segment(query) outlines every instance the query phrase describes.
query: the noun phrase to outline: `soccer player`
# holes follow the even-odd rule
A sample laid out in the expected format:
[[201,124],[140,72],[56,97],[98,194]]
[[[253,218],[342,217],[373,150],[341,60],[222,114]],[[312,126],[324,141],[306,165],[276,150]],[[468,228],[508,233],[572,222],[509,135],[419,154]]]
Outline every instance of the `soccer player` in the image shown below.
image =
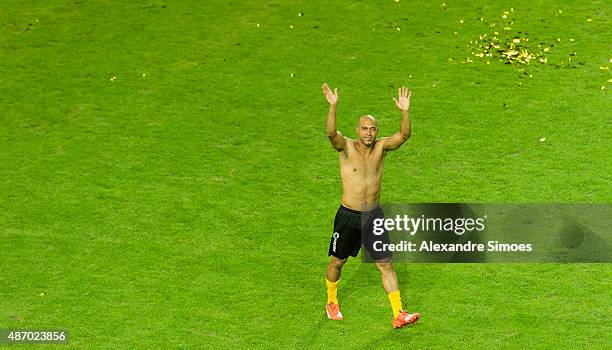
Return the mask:
[[384,218],[383,213],[379,205],[384,160],[387,152],[398,149],[411,135],[411,124],[409,118],[409,104],[411,92],[405,87],[398,88],[398,98],[394,100],[402,115],[400,130],[391,136],[377,139],[378,128],[376,119],[370,115],[361,116],[358,121],[355,140],[346,137],[336,130],[336,110],[338,99],[337,88],[333,92],[326,82],[323,86],[323,92],[329,105],[326,124],[327,133],[331,144],[338,153],[343,190],[342,203],[335,216],[333,233],[330,241],[328,254],[331,258],[327,267],[326,280],[328,298],[326,308],[327,317],[332,320],[342,320],[343,316],[340,310],[337,295],[337,288],[342,268],[349,256],[356,257],[363,244],[381,273],[382,284],[388,296],[393,312],[392,324],[394,328],[399,328],[417,321],[420,317],[419,313],[410,314],[403,310],[397,277],[393,268],[391,251],[375,251],[373,247],[375,241],[390,242],[387,230],[380,236],[374,236],[372,230],[372,221],[377,218]]

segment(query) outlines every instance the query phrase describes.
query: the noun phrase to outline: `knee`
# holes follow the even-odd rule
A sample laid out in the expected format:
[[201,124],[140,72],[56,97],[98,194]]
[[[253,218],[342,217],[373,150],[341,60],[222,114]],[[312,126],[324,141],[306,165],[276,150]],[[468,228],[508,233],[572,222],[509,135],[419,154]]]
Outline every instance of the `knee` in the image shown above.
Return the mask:
[[376,265],[380,272],[384,274],[387,273],[393,273],[393,264],[390,262],[377,262]]
[[340,259],[335,257],[332,257],[331,261],[330,259],[330,266],[337,269],[341,269],[343,266],[347,261],[347,259]]

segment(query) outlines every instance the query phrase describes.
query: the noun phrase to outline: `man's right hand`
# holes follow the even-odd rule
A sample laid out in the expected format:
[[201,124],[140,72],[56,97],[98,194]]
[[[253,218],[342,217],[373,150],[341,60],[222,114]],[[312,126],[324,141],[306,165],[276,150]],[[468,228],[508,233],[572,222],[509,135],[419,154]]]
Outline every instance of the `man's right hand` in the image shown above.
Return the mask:
[[337,87],[333,92],[330,88],[327,83],[324,83],[323,87],[323,92],[325,96],[326,99],[330,105],[335,107],[337,103],[338,97]]

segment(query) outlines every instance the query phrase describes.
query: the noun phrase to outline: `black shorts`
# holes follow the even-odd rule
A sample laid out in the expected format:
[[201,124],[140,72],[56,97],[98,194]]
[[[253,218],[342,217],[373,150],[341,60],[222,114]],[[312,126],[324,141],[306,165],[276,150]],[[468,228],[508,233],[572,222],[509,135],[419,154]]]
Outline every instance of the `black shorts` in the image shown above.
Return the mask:
[[382,244],[386,244],[390,243],[388,231],[382,225],[376,226],[384,232],[373,232],[374,219],[384,219],[384,214],[380,206],[368,212],[362,212],[341,206],[336,213],[334,224],[334,231],[330,241],[328,255],[336,257],[340,259],[345,259],[349,256],[356,257],[361,247],[362,243],[370,255],[373,260],[379,260],[391,257],[392,253],[386,249],[383,251],[376,251],[374,248],[382,249]]

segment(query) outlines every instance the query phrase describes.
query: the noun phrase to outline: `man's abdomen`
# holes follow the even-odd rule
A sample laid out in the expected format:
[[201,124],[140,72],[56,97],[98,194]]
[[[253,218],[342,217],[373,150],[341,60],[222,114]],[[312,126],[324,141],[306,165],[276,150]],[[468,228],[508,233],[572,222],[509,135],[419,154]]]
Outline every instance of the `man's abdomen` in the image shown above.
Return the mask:
[[366,211],[376,207],[380,201],[381,176],[371,177],[373,178],[357,179],[352,179],[350,176],[345,179],[344,175],[342,179],[343,187],[342,204],[349,208],[359,211]]

